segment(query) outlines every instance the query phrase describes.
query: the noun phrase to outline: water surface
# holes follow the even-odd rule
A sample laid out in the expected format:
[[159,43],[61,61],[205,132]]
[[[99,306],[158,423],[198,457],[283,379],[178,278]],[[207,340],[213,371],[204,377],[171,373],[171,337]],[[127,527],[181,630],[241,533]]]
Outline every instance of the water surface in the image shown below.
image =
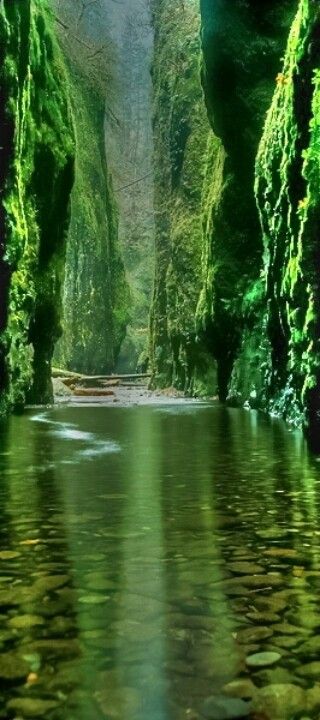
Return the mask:
[[[320,465],[309,456],[299,433],[290,433],[282,424],[248,412],[209,405],[181,404],[167,406],[122,408],[88,407],[32,411],[11,420],[1,427],[0,546],[0,718],[44,717],[51,720],[168,720],[235,717],[270,718],[319,717],[320,641],[320,523],[319,519]],[[248,667],[248,656],[272,651],[274,664]],[[278,714],[274,687],[293,685]],[[228,700],[233,694],[243,700]]]

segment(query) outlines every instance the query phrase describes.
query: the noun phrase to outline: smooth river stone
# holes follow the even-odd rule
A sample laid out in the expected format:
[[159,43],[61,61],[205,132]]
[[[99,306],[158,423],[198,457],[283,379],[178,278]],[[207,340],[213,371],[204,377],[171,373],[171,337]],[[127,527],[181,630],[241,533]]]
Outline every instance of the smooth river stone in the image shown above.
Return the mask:
[[26,660],[15,652],[8,652],[0,655],[0,680],[18,680],[23,678],[27,676],[30,670],[30,666]]
[[235,639],[241,644],[258,643],[262,640],[269,638],[274,634],[271,628],[260,626],[257,627],[253,626],[252,627],[243,629],[238,631],[235,635]]
[[35,626],[44,624],[44,619],[40,616],[29,614],[25,614],[23,615],[17,616],[10,618],[8,624],[11,628],[19,630],[27,630]]
[[231,697],[238,698],[245,700],[250,700],[255,695],[256,687],[250,679],[242,678],[233,681],[225,685],[222,689],[225,694]]
[[47,714],[58,707],[58,702],[51,700],[44,700],[36,698],[16,698],[9,701],[7,705],[7,711],[13,711],[26,718],[36,718],[41,717],[45,718]]
[[263,573],[263,566],[253,563],[242,561],[244,562],[237,561],[233,562],[227,564],[228,569],[238,574],[243,575],[258,574]]
[[285,548],[275,547],[274,548],[270,548],[264,551],[263,552],[263,553],[266,557],[275,558],[296,559],[298,556],[298,551],[294,549],[289,548]]
[[6,550],[8,551],[1,551],[0,554],[0,560],[12,560],[17,558],[21,556],[21,553],[17,551],[12,551]]
[[209,697],[203,704],[201,711],[202,715],[208,720],[238,720],[249,716],[251,707],[248,703],[240,699],[231,698],[226,696]]
[[52,592],[62,587],[67,584],[70,580],[69,575],[63,575],[59,576],[44,576],[37,578],[31,589],[32,594],[36,595],[40,595]]
[[320,680],[320,661],[315,661],[304,665],[296,670],[296,674],[303,677],[307,677],[312,678],[318,680]]
[[23,647],[24,653],[27,655],[36,653],[44,657],[54,657],[65,658],[78,656],[81,652],[79,644],[76,639],[57,639],[53,638],[51,639],[47,639],[37,640]]
[[89,605],[96,605],[103,604],[110,600],[110,596],[101,595],[93,594],[89,594],[91,595],[87,595],[80,597],[79,596],[78,602],[82,604]]
[[317,636],[312,637],[305,642],[301,645],[300,646],[297,651],[299,654],[306,655],[319,655],[320,653],[320,635],[315,635]]
[[249,668],[258,668],[267,667],[273,665],[278,662],[281,658],[281,654],[274,652],[262,652],[251,655],[246,658],[246,663]]
[[116,589],[116,583],[108,578],[102,573],[89,573],[84,577],[84,581],[89,588],[94,591],[106,591],[112,589]]
[[246,614],[246,618],[258,624],[273,623],[280,621],[280,616],[274,613],[262,612],[251,612]]
[[305,691],[301,687],[291,684],[276,684],[261,688],[257,691],[252,704],[253,709],[257,714],[261,713],[261,717],[266,718],[270,718],[270,720],[291,720],[293,716],[306,710],[306,702],[307,700]]

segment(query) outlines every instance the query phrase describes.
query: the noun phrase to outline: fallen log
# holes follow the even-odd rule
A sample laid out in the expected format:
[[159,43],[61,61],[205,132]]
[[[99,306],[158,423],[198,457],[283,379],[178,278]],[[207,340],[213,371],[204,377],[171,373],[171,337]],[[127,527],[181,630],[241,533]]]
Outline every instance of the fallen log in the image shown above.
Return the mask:
[[100,388],[85,388],[75,387],[73,390],[73,396],[90,397],[110,397],[116,394],[111,390]]

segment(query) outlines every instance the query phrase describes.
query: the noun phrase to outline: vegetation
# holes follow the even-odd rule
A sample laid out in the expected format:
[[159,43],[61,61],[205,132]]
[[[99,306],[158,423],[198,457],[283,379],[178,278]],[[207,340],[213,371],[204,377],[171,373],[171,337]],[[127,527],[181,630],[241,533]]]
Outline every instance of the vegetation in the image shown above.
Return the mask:
[[74,143],[69,109],[64,89],[65,77],[59,51],[54,40],[49,16],[43,2],[32,0],[16,3],[6,0],[0,6],[1,73],[0,78],[1,109],[0,123],[2,140],[0,233],[1,239],[1,322],[0,375],[2,408],[24,405],[26,398],[45,402],[52,398],[50,366],[55,342],[60,335],[61,299],[69,208],[69,197],[73,181]]
[[75,182],[71,198],[71,219],[66,260],[66,277],[64,293],[64,312],[63,337],[57,348],[55,357],[57,364],[80,372],[95,373],[109,372],[114,369],[125,334],[128,321],[129,295],[118,240],[118,211],[115,203],[110,172],[106,159],[105,142],[106,86],[110,83],[108,53],[98,38],[87,33],[85,6],[79,24],[79,14],[82,10],[81,3],[76,2],[71,5],[56,3],[56,23],[68,70],[68,87],[72,105],[77,145]]

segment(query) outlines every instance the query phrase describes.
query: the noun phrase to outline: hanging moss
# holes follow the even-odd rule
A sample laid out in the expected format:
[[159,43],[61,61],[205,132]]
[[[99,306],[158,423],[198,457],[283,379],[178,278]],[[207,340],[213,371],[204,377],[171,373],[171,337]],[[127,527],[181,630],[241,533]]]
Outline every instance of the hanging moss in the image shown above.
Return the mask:
[[320,11],[318,3],[308,0],[300,0],[298,11],[292,26],[283,67],[277,78],[277,86],[272,105],[268,115],[258,155],[256,173],[256,190],[263,230],[265,253],[265,271],[267,291],[267,324],[270,343],[270,362],[266,376],[268,407],[296,421],[304,414],[307,432],[313,445],[320,447],[320,263],[319,240],[320,186]]
[[0,272],[1,276],[1,319],[0,376],[2,409],[23,405],[27,397],[40,402],[46,402],[52,398],[51,377],[51,361],[54,345],[60,333],[61,299],[68,218],[69,197],[73,181],[73,164],[74,148],[69,109],[64,90],[65,80],[63,65],[51,31],[51,21],[43,0],[23,0],[19,3],[5,0],[0,5],[0,41],[1,53],[0,90],[1,104],[0,125],[2,152],[0,228],[1,234]]

